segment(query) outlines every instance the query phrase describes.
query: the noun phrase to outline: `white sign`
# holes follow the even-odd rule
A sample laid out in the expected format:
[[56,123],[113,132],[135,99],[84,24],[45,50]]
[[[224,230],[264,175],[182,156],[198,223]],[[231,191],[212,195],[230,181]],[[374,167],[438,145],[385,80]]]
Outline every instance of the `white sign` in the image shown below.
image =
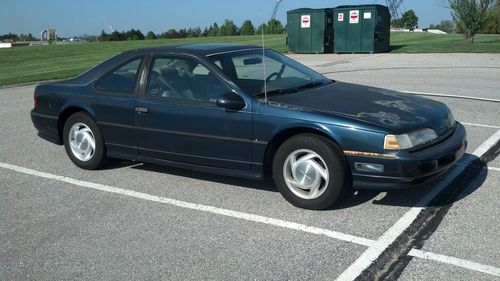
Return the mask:
[[355,24],[359,23],[359,10],[351,10],[349,16],[349,21],[351,24]]
[[301,28],[310,28],[311,23],[311,19],[310,15],[302,15],[301,18]]
[[363,14],[363,18],[366,19],[371,19],[372,17],[372,16],[371,12],[366,12]]
[[338,21],[341,22],[344,20],[344,13],[338,13]]

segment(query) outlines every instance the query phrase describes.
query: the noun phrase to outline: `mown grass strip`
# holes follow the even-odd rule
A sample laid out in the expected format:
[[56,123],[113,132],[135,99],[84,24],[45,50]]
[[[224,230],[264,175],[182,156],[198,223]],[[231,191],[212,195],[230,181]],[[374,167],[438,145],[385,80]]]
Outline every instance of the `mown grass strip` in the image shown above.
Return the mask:
[[[61,79],[75,76],[89,69],[93,66],[123,51],[136,48],[149,46],[215,42],[242,43],[261,45],[261,36],[251,36],[217,37],[158,40],[107,42],[101,42],[78,44],[61,44],[46,46],[37,46],[6,49],[0,49],[0,86],[53,79]],[[474,44],[466,43],[462,34],[439,35],[426,33],[412,33],[392,32],[391,37],[391,53],[436,53],[459,52],[494,53],[500,53],[500,35],[478,35]],[[265,35],[266,47],[282,52],[287,52],[286,35]]]

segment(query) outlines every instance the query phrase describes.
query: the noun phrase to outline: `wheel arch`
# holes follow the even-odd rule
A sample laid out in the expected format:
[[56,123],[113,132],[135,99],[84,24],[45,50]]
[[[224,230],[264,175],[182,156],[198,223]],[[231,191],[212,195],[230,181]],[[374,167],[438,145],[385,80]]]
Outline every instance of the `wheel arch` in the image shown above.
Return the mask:
[[[310,126],[298,125],[296,126],[290,127],[280,130],[268,143],[264,154],[263,165],[263,171],[265,176],[269,176],[272,175],[272,171],[273,161],[275,155],[278,149],[285,141],[294,136],[301,134],[312,134],[316,135],[321,136],[334,143],[342,150],[341,144],[339,141],[339,137],[335,135],[332,131],[326,128],[321,126],[314,127]],[[347,159],[344,154],[344,158],[347,164]]]
[[58,134],[60,140],[64,145],[64,139],[63,134],[64,126],[68,118],[76,113],[80,112],[84,112],[88,114],[93,118],[94,118],[92,114],[91,115],[91,111],[82,106],[72,105],[64,108],[59,115],[57,122]]

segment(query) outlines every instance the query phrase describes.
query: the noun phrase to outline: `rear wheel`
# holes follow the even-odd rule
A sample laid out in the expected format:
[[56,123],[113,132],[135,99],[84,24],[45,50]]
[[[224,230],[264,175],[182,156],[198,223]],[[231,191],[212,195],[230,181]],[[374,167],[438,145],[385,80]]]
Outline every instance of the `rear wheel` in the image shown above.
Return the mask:
[[282,144],[276,153],[273,163],[273,178],[278,189],[285,199],[294,205],[302,208],[319,210],[330,207],[339,199],[346,189],[349,181],[347,165],[341,151],[336,144],[325,138],[314,134],[302,134],[293,137]]
[[87,114],[83,112],[77,112],[68,118],[65,124],[63,132],[64,143],[67,154],[74,164],[83,169],[93,170],[101,167],[107,160],[103,138],[101,133],[95,121]]

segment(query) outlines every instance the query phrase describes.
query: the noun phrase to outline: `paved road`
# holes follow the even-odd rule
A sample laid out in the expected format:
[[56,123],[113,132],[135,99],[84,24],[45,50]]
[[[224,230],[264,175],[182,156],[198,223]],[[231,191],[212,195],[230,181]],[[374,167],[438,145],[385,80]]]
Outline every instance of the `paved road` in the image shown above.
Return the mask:
[[[413,190],[384,193],[363,191],[353,194],[332,210],[318,212],[298,209],[285,202],[270,182],[257,182],[210,175],[133,162],[121,162],[104,170],[91,172],[78,169],[68,159],[63,148],[38,138],[29,118],[32,101],[33,85],[1,89],[0,136],[0,280],[55,280],[59,279],[110,280],[137,279],[187,279],[330,280],[340,276],[357,276],[352,265],[362,263],[369,253],[384,250],[359,278],[370,278],[379,274],[391,274],[404,280],[500,280],[499,200],[500,164],[498,158],[489,163],[490,169],[473,165],[458,165],[440,179]],[[337,71],[329,75],[339,80],[425,92],[456,93],[500,99],[499,70],[481,67],[491,56],[495,67],[499,66],[498,56],[484,55],[373,55],[319,56],[296,56],[300,60],[320,70]],[[433,97],[450,105],[458,121],[465,122],[469,137],[468,154],[494,145],[499,139],[491,137],[500,130],[500,103]],[[473,70],[459,67],[446,71],[437,68],[424,75],[419,69],[413,82],[398,80],[404,76],[400,69],[387,69],[394,65],[465,65],[478,66]],[[428,204],[422,205],[427,195],[442,187],[444,194]],[[473,92],[467,94],[463,87],[467,83],[454,77],[470,76],[469,83]],[[387,70],[350,71],[364,67],[369,68],[382,64]],[[409,222],[401,235],[392,237],[390,229],[396,231]],[[413,237],[418,244],[408,246],[403,239]],[[387,273],[383,267],[392,264],[396,269]],[[389,250],[398,253],[392,259],[386,257]],[[421,212],[412,224],[409,215]],[[426,84],[425,77],[434,81]],[[377,77],[392,78],[379,81]]]
[[500,99],[500,54],[404,54],[346,55],[328,54],[323,56],[313,55],[292,55],[293,58],[298,60],[333,79],[405,91],[415,91],[435,93]]

